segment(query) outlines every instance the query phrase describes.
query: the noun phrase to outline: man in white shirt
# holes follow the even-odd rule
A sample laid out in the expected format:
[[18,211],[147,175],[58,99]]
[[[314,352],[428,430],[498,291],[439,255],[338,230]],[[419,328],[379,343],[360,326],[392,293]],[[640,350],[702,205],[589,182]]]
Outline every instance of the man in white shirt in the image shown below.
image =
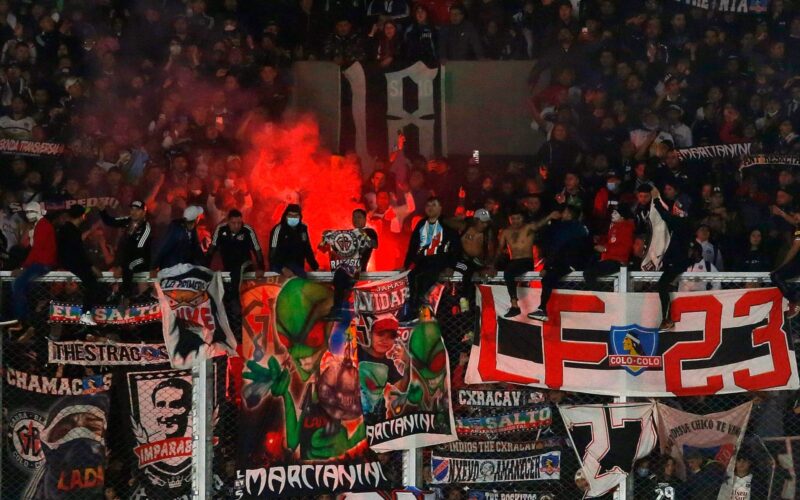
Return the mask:
[[757,480],[754,483],[754,475],[752,471],[752,461],[751,457],[741,450],[736,458],[734,475],[723,484],[718,495],[717,500],[757,500],[761,498],[766,498],[767,491],[763,491],[763,486],[762,482]]
[[[702,247],[696,240],[691,243],[691,256],[692,264],[687,268],[685,272],[694,273],[713,273],[717,272],[716,267],[711,263],[704,260],[703,255]],[[722,287],[719,282],[707,282],[703,280],[687,280],[681,282],[679,288],[679,292],[694,291],[718,290]]]
[[7,139],[30,140],[32,136],[31,132],[36,124],[33,118],[27,115],[26,111],[27,105],[23,98],[19,96],[14,96],[11,102],[11,114],[0,117],[0,136]]

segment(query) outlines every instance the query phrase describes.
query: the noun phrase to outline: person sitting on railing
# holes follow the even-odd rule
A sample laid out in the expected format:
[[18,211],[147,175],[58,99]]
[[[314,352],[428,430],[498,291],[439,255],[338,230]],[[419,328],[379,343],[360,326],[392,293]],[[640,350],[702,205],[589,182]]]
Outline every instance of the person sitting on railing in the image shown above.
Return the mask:
[[787,281],[800,275],[800,239],[800,213],[793,213],[791,216],[795,222],[795,227],[793,231],[792,244],[783,261],[770,275],[773,284],[778,287],[783,295],[789,302],[789,308],[787,312],[787,318],[793,318],[800,313],[800,304],[798,304],[798,294],[789,289]]
[[273,227],[270,233],[269,264],[271,272],[282,274],[286,279],[295,276],[306,277],[305,265],[306,261],[313,271],[319,270],[319,265],[316,260],[306,225],[302,223],[302,214],[300,204],[288,204],[279,223]]
[[634,240],[634,224],[631,211],[626,205],[619,205],[611,212],[611,224],[605,237],[600,239],[594,247],[595,251],[600,253],[600,260],[584,270],[584,277],[587,284],[592,288],[597,287],[597,278],[618,272],[621,266],[626,266],[630,263]]
[[111,227],[124,228],[124,235],[120,238],[117,253],[116,264],[122,275],[122,285],[121,292],[123,296],[129,298],[133,296],[133,274],[137,272],[145,272],[149,270],[152,243],[150,223],[146,219],[146,206],[143,201],[135,200],[130,203],[129,216],[113,217],[107,213],[105,201],[98,206],[103,223]]
[[518,302],[517,286],[517,279],[524,274],[534,270],[533,251],[534,242],[537,232],[551,221],[560,219],[563,213],[555,211],[539,221],[525,224],[525,215],[522,209],[518,208],[513,211],[509,217],[510,226],[501,233],[499,245],[505,254],[498,259],[504,270],[504,279],[512,305],[503,317],[510,318],[517,316],[521,313]]
[[231,289],[234,296],[238,298],[238,293],[242,270],[242,265],[255,259],[257,273],[261,273],[264,268],[264,259],[263,252],[254,229],[250,225],[243,223],[243,213],[237,209],[233,209],[228,212],[226,221],[219,224],[215,229],[209,250],[206,257],[209,264],[219,248],[224,270],[230,273],[231,281]]
[[446,274],[454,268],[456,258],[460,253],[460,240],[456,231],[445,225],[441,222],[442,204],[439,198],[434,196],[429,198],[425,207],[425,218],[417,223],[412,232],[403,266],[410,271],[408,277],[411,290],[411,296],[408,309],[408,314],[415,317],[424,297],[432,286],[436,284],[441,274]]
[[24,205],[23,209],[26,220],[34,226],[30,231],[30,251],[18,270],[12,271],[12,276],[16,277],[12,284],[12,297],[14,312],[14,319],[9,321],[1,321],[0,325],[11,325],[11,330],[20,331],[27,327],[23,335],[24,338],[29,338],[33,333],[33,327],[27,324],[29,315],[28,306],[28,298],[31,282],[47,273],[57,265],[57,250],[55,230],[51,222],[44,217],[46,211],[43,205],[38,202],[30,202]]
[[318,247],[329,254],[331,270],[333,273],[334,299],[330,317],[336,318],[340,317],[345,298],[354,285],[361,272],[366,271],[373,250],[378,248],[378,235],[375,229],[366,227],[366,210],[357,207],[352,213],[353,230],[323,230],[322,239]]
[[155,277],[156,271],[161,270],[180,264],[192,264],[199,265],[205,262],[197,231],[197,220],[203,213],[203,208],[193,205],[185,208],[182,217],[171,222],[161,247],[153,263],[153,270],[151,270],[151,276]]
[[563,210],[560,222],[552,227],[549,247],[545,256],[545,269],[543,270],[541,299],[539,307],[527,315],[529,319],[544,322],[548,321],[547,306],[552,293],[560,280],[566,275],[575,270],[582,268],[590,249],[589,231],[580,219],[580,209],[574,205],[566,205]]
[[101,272],[96,268],[92,266],[86,249],[81,236],[79,226],[84,220],[87,209],[82,205],[74,204],[67,211],[67,221],[59,229],[57,233],[57,245],[60,264],[68,271],[72,273],[80,279],[84,289],[82,313],[80,320],[80,324],[91,326],[96,326],[93,316],[93,308],[98,302],[100,287],[96,277],[101,276]]

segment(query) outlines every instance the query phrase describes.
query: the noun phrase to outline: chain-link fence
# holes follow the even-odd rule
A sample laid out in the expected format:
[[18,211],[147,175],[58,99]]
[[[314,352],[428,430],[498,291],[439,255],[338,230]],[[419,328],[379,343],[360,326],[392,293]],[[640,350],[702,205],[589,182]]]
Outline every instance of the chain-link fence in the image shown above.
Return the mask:
[[[164,342],[159,321],[147,321],[146,312],[156,301],[143,284],[142,294],[128,305],[128,317],[95,328],[78,324],[82,294],[80,285],[62,274],[54,274],[34,283],[28,295],[29,321],[21,332],[3,332],[3,457],[2,498],[46,498],[47,489],[68,490],[102,484],[107,498],[175,499],[192,497],[192,445],[203,446],[192,440],[192,415],[197,416],[197,400],[193,407],[191,393],[199,375],[171,369],[163,352],[148,348]],[[555,404],[567,402],[581,404],[611,402],[612,398],[586,394],[529,389],[522,405],[511,407],[466,404],[476,391],[501,393],[522,388],[499,384],[464,386],[464,374],[469,353],[480,325],[472,286],[450,281],[445,287],[437,315],[449,354],[452,382],[453,405],[457,428],[466,429],[469,419],[529,418],[523,430],[477,434],[462,431],[458,437],[465,443],[516,443],[547,451],[555,449],[562,451],[561,482],[543,488],[510,483],[437,486],[432,484],[431,456],[437,453],[437,448],[423,450],[414,456],[402,451],[379,456],[392,485],[398,487],[410,480],[435,490],[447,499],[478,497],[478,493],[531,495],[507,498],[581,498],[573,479],[578,466]],[[754,472],[767,480],[769,498],[796,498],[795,461],[800,459],[800,409],[795,404],[796,395],[785,390],[764,393],[670,399],[669,403],[690,412],[703,414],[728,409],[752,398],[755,404],[744,446],[755,460]],[[238,435],[236,373],[242,366],[232,359],[220,358],[210,365],[205,392],[213,433],[211,465],[207,470],[211,488],[208,498],[235,498],[235,449]],[[683,281],[729,288],[751,288],[769,284],[767,274],[717,274],[698,276],[687,274]],[[622,283],[616,277],[602,280],[596,290],[619,293],[653,291],[659,273],[635,273]],[[107,345],[102,355],[117,361],[138,351],[138,359],[117,367],[89,362],[88,357],[101,355],[79,350],[82,340]],[[10,276],[2,277],[2,308],[13,307]],[[628,498],[648,498],[638,479],[631,478],[627,487]],[[577,274],[566,277],[560,288],[586,290],[583,279]],[[238,303],[226,303],[234,332],[241,332]],[[85,472],[95,460],[94,472],[75,477],[65,461],[81,464]],[[62,346],[56,357],[71,361],[63,364],[48,362],[48,344]],[[109,431],[103,447],[91,438],[102,421]],[[111,295],[118,285],[108,277],[101,284],[104,295]],[[483,456],[492,458],[495,445],[475,444]],[[796,341],[796,324],[790,324],[791,341]],[[654,456],[649,469],[654,470],[659,463]],[[126,349],[128,343],[141,346],[138,350]],[[532,286],[538,286],[538,277],[530,277]],[[419,470],[407,470],[416,462]]]

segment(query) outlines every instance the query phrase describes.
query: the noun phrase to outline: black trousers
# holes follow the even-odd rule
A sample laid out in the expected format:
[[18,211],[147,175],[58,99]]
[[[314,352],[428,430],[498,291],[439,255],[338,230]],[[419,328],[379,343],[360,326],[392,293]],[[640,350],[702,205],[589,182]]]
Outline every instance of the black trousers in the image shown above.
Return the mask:
[[586,268],[583,272],[585,281],[591,288],[596,288],[598,285],[598,278],[610,275],[619,272],[621,265],[618,261],[612,260],[606,260],[602,261],[599,261]]
[[532,258],[523,258],[521,259],[513,259],[509,261],[504,271],[504,279],[509,295],[511,299],[518,299],[517,288],[518,284],[517,279],[526,273],[534,270],[534,263]]
[[539,308],[546,311],[548,303],[553,291],[564,276],[571,272],[573,268],[567,261],[559,259],[555,259],[545,265],[545,273],[542,279],[542,290],[540,304]]
[[413,317],[417,316],[419,307],[424,303],[425,297],[430,289],[438,282],[440,274],[447,267],[439,260],[432,260],[420,259],[408,275],[411,295],[409,303],[408,313]]
[[133,297],[138,294],[135,291],[133,280],[133,274],[140,272],[145,272],[149,270],[149,266],[141,259],[136,259],[139,261],[126,262],[121,265],[122,271],[122,284],[121,293],[125,296],[129,298]]
[[101,299],[101,289],[100,284],[93,272],[90,270],[71,270],[81,281],[84,290],[82,312],[91,312],[95,306],[99,304]]
[[347,297],[347,295],[353,287],[355,283],[355,279],[344,270],[340,268],[335,271],[333,276],[334,294],[334,303],[333,301],[332,311],[337,312],[341,311],[343,302]]
[[675,262],[664,262],[662,269],[662,274],[657,284],[657,289],[660,301],[662,313],[662,319],[668,318],[671,303],[670,294],[674,287],[674,283],[677,278],[686,271],[691,264],[690,260],[683,260]]
[[770,275],[772,282],[781,292],[785,298],[791,302],[797,302],[797,293],[789,289],[787,281],[800,275],[800,258],[796,258],[773,271]]

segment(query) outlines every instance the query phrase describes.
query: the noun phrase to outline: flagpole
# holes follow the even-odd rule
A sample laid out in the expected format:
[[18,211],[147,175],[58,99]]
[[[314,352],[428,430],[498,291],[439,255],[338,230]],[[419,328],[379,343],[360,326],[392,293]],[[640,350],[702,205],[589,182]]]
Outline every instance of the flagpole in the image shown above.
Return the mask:
[[[629,275],[627,266],[621,266],[615,284],[616,292],[622,295],[626,294],[628,290],[628,283]],[[632,478],[630,474],[628,474],[625,481],[621,482],[618,488],[614,493],[614,500],[627,500],[629,491],[628,485],[628,481],[632,482]],[[614,398],[615,403],[626,403],[628,398],[624,395],[619,396]],[[632,494],[633,488],[629,488]]]
[[204,500],[212,497],[212,476],[211,471],[213,451],[212,446],[212,440],[213,432],[211,423],[212,413],[212,399],[210,389],[212,383],[210,379],[212,371],[211,367],[212,359],[207,359],[203,356],[196,356],[192,368],[192,451],[192,498],[196,500]]

